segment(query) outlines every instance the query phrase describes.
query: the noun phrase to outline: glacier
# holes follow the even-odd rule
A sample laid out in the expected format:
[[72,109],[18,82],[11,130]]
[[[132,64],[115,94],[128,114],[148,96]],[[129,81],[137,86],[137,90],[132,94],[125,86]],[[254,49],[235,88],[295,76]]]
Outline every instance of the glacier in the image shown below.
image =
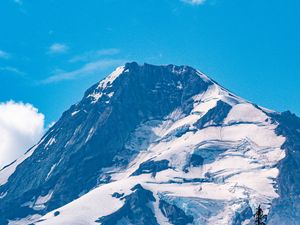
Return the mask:
[[267,224],[290,225],[300,224],[300,118],[289,112],[281,113],[266,109],[237,96],[201,72],[188,66],[163,65],[157,66],[148,64],[140,65],[134,62],[120,67],[110,75],[87,90],[82,100],[71,106],[37,144],[22,157],[0,170],[0,224],[74,225],[97,224],[169,224],[182,225],[186,224],[241,225],[253,224],[253,216],[256,208],[259,204],[269,216]]

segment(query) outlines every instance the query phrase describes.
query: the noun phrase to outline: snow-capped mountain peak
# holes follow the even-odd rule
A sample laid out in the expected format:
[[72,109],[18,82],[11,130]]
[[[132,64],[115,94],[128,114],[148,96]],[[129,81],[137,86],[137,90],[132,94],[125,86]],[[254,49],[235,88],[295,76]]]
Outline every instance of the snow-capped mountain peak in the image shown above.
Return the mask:
[[[299,167],[294,167],[290,155],[300,158],[296,143],[300,138],[297,128],[289,129],[291,123],[300,124],[294,115],[277,113],[264,109],[233,94],[199,71],[187,66],[177,66],[173,65],[157,66],[146,64],[129,63],[119,68],[106,78],[88,89],[80,102],[72,106],[48,132],[34,149],[28,155],[0,171],[0,214],[0,222],[14,224],[150,224],[251,224],[254,210],[260,204],[266,213],[270,213],[270,224],[295,224],[299,216],[298,210],[297,189],[289,186],[290,175],[284,175],[286,166],[291,167],[289,174],[297,174]],[[279,217],[286,211],[281,208],[283,201],[287,210],[291,209],[289,218]],[[286,194],[287,190],[295,198],[289,199]]]

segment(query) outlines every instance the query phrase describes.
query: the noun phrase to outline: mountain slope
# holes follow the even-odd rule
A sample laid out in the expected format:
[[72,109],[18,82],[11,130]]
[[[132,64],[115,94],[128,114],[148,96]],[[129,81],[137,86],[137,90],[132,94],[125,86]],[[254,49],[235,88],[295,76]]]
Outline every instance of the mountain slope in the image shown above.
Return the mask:
[[[297,224],[299,204],[299,183],[288,173],[299,177],[299,165],[292,161],[299,157],[299,125],[298,118],[287,113],[280,114],[262,108],[234,95],[200,72],[188,66],[156,66],[145,64],[141,66],[135,63],[129,63],[118,69],[105,79],[88,89],[82,100],[64,113],[61,118],[45,135],[41,141],[20,159],[0,171],[0,224],[73,224],[146,224],[196,224],[249,224],[255,207],[261,204],[266,212],[270,211],[270,224]],[[290,215],[290,220],[277,215],[283,214],[287,209]],[[292,192],[294,197],[290,198],[288,192]]]

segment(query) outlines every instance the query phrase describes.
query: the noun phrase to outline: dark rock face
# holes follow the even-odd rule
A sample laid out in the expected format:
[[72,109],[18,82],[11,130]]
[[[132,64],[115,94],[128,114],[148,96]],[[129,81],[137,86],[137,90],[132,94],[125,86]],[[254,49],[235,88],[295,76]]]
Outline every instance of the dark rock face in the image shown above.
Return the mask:
[[190,167],[197,167],[205,165],[203,164],[208,164],[216,160],[217,157],[228,149],[226,146],[214,145],[210,145],[212,146],[204,146],[206,147],[200,146],[194,150],[194,152],[187,161],[187,164],[184,166],[183,171],[187,173],[188,172]]
[[156,174],[156,173],[170,168],[169,165],[169,161],[167,160],[163,160],[157,161],[149,160],[151,161],[147,161],[141,164],[140,165],[138,169],[131,175],[134,176],[135,176],[146,173],[151,173],[154,177]]
[[197,154],[192,154],[188,160],[187,164],[184,166],[183,171],[187,173],[188,172],[190,167],[198,167],[202,166],[204,162],[204,158],[201,155]]
[[280,114],[273,115],[273,119],[279,123],[279,125],[276,131],[278,135],[282,135],[286,137],[286,141],[282,148],[285,149],[286,156],[279,164],[278,189],[279,198],[274,200],[272,206],[270,214],[268,220],[268,224],[277,225],[275,224],[288,225],[298,225],[300,220],[300,160],[300,118],[293,114],[288,111]]
[[200,119],[195,123],[195,125],[198,129],[202,129],[208,122],[212,121],[213,123],[209,125],[220,125],[227,116],[232,107],[228,104],[220,100],[219,102],[218,100],[216,107],[215,107],[211,109]]
[[169,204],[169,203],[161,199],[159,202],[159,207],[164,216],[167,217],[170,223],[176,225],[183,225],[192,224],[192,223],[194,219],[192,216],[188,215],[186,215],[184,211],[176,206],[176,205]]
[[196,154],[192,154],[190,161],[190,166],[196,167],[204,165],[203,164],[204,160],[202,156]]
[[151,203],[156,201],[151,191],[144,189],[141,185],[137,185],[131,189],[133,193],[125,197],[124,196],[125,201],[124,205],[117,211],[110,215],[100,218],[96,221],[104,225],[128,224],[143,225],[145,224],[150,225],[158,225],[156,218],[151,208],[149,207]]
[[[0,186],[0,193],[7,193],[1,200],[0,211],[0,224],[5,224],[7,220],[37,213],[42,215],[52,210],[68,203],[85,193],[100,183],[110,182],[109,175],[104,174],[103,169],[109,167],[125,167],[133,156],[138,153],[126,149],[125,144],[132,132],[142,123],[149,120],[161,119],[178,107],[184,112],[189,113],[193,104],[192,96],[206,91],[211,82],[203,80],[194,69],[184,66],[154,66],[146,64],[141,66],[135,63],[128,63],[121,74],[114,80],[113,84],[108,83],[105,87],[100,87],[96,84],[87,90],[82,100],[63,113],[60,119],[46,134],[32,155],[17,167],[15,172],[4,185]],[[52,196],[43,209],[35,210],[28,203],[34,204],[38,197],[47,195],[51,192]],[[98,101],[93,102],[93,94],[102,94]],[[123,157],[115,157],[119,155]]]
[[112,197],[119,198],[123,197],[124,195],[124,193],[120,193],[116,192],[112,194]]

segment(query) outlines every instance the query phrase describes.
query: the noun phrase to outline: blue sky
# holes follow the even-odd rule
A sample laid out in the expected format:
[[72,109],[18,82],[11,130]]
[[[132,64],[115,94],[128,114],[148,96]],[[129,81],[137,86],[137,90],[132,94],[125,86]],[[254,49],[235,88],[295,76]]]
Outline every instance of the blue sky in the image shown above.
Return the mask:
[[186,64],[197,68],[237,94],[260,105],[280,111],[288,109],[300,115],[300,2],[296,0],[279,1],[251,0],[253,1],[227,0],[186,1],[176,0],[89,0],[84,1],[58,0],[0,0],[0,102],[11,100],[31,103],[45,115],[47,124],[58,119],[63,111],[72,104],[80,100],[85,90],[94,83],[100,80],[117,66],[129,61],[146,62],[156,64]]

